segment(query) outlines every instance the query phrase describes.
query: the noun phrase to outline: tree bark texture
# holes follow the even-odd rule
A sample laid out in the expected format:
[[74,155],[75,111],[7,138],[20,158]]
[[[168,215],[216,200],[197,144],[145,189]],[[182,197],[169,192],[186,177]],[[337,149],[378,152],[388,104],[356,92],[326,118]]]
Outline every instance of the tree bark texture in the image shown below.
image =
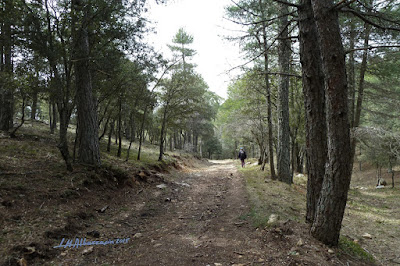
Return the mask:
[[348,94],[346,73],[345,56],[341,38],[337,10],[333,8],[334,4],[332,0],[311,0],[317,27],[318,37],[321,50],[323,71],[325,78],[326,111],[328,146],[328,159],[320,197],[318,202],[315,219],[311,229],[311,234],[317,239],[328,245],[336,246],[338,243],[341,226],[347,199],[351,176],[351,160],[350,136],[348,114]]
[[95,166],[100,166],[100,156],[98,136],[98,129],[97,112],[92,90],[92,85],[89,60],[90,51],[89,50],[89,42],[88,25],[89,21],[88,14],[88,5],[85,0],[72,0],[73,9],[77,16],[74,35],[74,39],[75,51],[74,49],[75,67],[76,93],[79,130],[79,153],[78,158],[79,162]]
[[[277,162],[277,168],[279,180],[289,184],[292,184],[292,176],[290,170],[290,140],[289,117],[289,76],[285,75],[280,75],[279,78],[278,103],[278,139]],[[279,39],[278,54],[279,68],[281,73],[289,73],[290,64],[291,46],[290,40],[288,37],[288,15],[289,11],[288,6],[284,4],[280,4],[280,12],[281,16],[279,20],[279,33],[280,31]]]
[[306,172],[308,173],[307,192],[307,203],[306,222],[313,223],[317,204],[319,199],[325,172],[325,165],[327,158],[327,141],[325,109],[324,77],[322,69],[321,54],[317,36],[317,30],[311,4],[311,0],[301,0],[301,6],[298,10],[299,16],[300,52],[300,56],[302,67],[302,75],[306,125]]
[[[2,40],[2,70],[5,81],[3,80],[0,85],[0,130],[9,131],[13,126],[14,100],[14,89],[11,83],[13,73],[12,58],[12,43],[11,18],[5,15],[4,20],[2,27],[2,36],[0,36]],[[4,13],[8,15],[12,14],[13,4],[13,0],[4,0]]]
[[31,113],[31,120],[36,120],[37,105],[38,99],[38,91],[35,89],[32,94],[32,98]]

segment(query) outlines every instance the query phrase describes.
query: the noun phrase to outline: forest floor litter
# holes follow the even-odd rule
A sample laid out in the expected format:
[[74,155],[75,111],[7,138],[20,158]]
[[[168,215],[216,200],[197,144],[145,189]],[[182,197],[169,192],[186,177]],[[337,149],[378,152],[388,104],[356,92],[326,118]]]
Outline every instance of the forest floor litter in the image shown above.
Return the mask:
[[[118,165],[124,172],[107,166],[96,171],[77,166],[73,173],[66,172],[62,160],[58,159],[54,140],[26,136],[22,139],[1,138],[0,169],[1,173],[0,194],[0,224],[3,230],[0,238],[2,265],[212,265],[374,265],[374,262],[344,253],[342,249],[326,247],[308,234],[309,226],[303,222],[306,187],[301,175],[295,179],[295,184],[291,186],[265,178],[255,165],[246,165],[245,169],[238,170],[239,162],[230,160],[206,162],[175,156],[176,161],[168,166],[158,166],[154,168],[129,168],[129,163],[122,163]],[[366,190],[354,189],[363,182],[355,178],[344,220],[342,234],[352,241],[360,243],[362,247],[375,257],[377,265],[397,265],[399,240],[399,190],[387,188],[377,191],[365,184]],[[73,246],[62,247],[69,239]],[[82,239],[86,239],[87,245],[82,245]]]

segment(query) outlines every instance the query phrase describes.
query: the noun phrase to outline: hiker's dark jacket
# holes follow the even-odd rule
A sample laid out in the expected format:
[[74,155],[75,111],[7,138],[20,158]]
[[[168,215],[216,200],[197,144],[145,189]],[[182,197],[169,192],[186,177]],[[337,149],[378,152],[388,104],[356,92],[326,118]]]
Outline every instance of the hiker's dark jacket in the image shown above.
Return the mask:
[[238,157],[240,160],[243,160],[247,158],[246,152],[244,151],[240,151]]

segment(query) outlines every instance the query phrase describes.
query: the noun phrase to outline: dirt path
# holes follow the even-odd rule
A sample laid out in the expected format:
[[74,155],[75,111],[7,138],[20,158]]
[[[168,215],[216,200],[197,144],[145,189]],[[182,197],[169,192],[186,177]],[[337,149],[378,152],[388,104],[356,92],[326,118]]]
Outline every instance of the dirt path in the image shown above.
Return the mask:
[[[135,239],[136,245],[134,252],[137,265],[219,265],[227,265],[243,263],[263,262],[261,239],[257,232],[239,218],[241,215],[249,212],[245,189],[242,181],[239,177],[236,168],[228,162],[220,162],[209,167],[186,173],[180,173],[174,181],[175,185],[168,186],[157,199],[164,201],[163,205],[154,206],[142,211],[142,217],[150,214],[146,219],[147,223],[139,229],[142,236]],[[151,210],[158,213],[152,217]],[[162,207],[161,211],[156,207]]]
[[[330,254],[327,248],[309,236],[307,227],[292,221],[281,222],[277,227],[257,230],[251,225],[249,200],[244,181],[240,176],[232,161],[219,161],[207,166],[168,174],[151,182],[143,188],[117,190],[118,195],[114,198],[107,195],[109,207],[103,214],[96,214],[97,219],[79,232],[85,238],[87,233],[95,237],[90,240],[103,240],[119,238],[130,238],[128,243],[112,245],[61,249],[48,265],[183,265],[201,265],[206,266],[237,265],[346,265],[339,261],[334,254]],[[365,265],[367,264],[348,263],[347,265]],[[97,209],[106,203],[97,203]],[[166,186],[159,189],[160,185]]]

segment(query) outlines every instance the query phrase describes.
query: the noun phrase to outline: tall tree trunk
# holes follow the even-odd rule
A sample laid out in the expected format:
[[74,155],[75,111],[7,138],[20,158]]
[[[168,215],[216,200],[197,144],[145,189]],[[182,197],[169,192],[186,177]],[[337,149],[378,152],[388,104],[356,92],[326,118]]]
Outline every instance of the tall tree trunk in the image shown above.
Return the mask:
[[325,78],[326,113],[328,144],[328,158],[320,198],[318,202],[315,219],[311,229],[311,234],[317,239],[328,245],[337,245],[339,238],[342,221],[347,200],[348,191],[351,177],[351,159],[350,136],[348,114],[348,94],[346,73],[345,56],[340,33],[339,23],[337,10],[333,6],[334,4],[332,0],[312,0],[313,11],[316,21],[319,42],[321,50],[323,70]]
[[297,156],[297,165],[296,172],[301,173],[305,172],[304,171],[303,169],[304,159],[304,151],[303,147],[299,148],[298,147],[298,152],[296,156]]
[[70,116],[66,108],[63,108],[59,106],[60,125],[59,136],[59,143],[57,147],[58,147],[63,158],[66,163],[66,166],[68,171],[73,171],[71,160],[69,152],[68,144],[67,131],[69,122],[69,118]]
[[75,137],[73,151],[73,156],[72,156],[74,164],[76,161],[76,153],[78,152],[76,152],[79,140],[79,123],[76,124]]
[[21,92],[22,100],[21,113],[22,115],[20,124],[16,127],[13,130],[10,134],[11,139],[16,137],[16,133],[19,128],[24,124],[25,120],[25,109],[26,97],[24,92],[22,90]]
[[115,121],[113,120],[110,124],[110,128],[109,132],[108,137],[107,152],[110,152],[111,148],[112,136],[114,129],[115,125]]
[[[1,19],[0,17],[0,33],[1,31],[0,38],[0,73],[4,71],[4,39],[3,34],[4,36],[4,17],[5,19],[4,15]],[[4,1],[2,4],[0,1],[0,12],[4,14]],[[2,100],[0,97],[0,107],[2,104]],[[0,92],[2,92],[2,88],[0,86]]]
[[[57,108],[57,103],[53,102],[55,103],[52,103],[52,110],[51,110],[53,114],[53,120],[51,128],[51,134],[53,134],[57,128],[57,115],[58,117]],[[68,120],[69,122],[69,119]]]
[[[356,107],[354,117],[354,122],[352,126],[353,130],[359,126],[360,122],[362,106],[364,92],[365,74],[367,69],[368,55],[368,51],[367,49],[363,51],[362,62],[361,61],[359,80],[358,87],[358,91]],[[371,25],[365,23],[364,28],[364,47],[368,47],[369,45],[369,41],[371,29]],[[354,160],[357,141],[356,138],[352,138],[351,143],[351,167],[353,164]]]
[[144,126],[146,118],[148,107],[146,104],[143,116],[143,120],[142,120],[140,129],[139,138],[139,143],[137,159],[139,161],[141,156],[142,142],[143,144],[144,136]]
[[354,125],[355,103],[355,55],[354,57],[355,51],[351,51],[355,48],[355,42],[356,34],[355,23],[352,21],[350,21],[350,29],[349,44],[349,48],[351,52],[349,53],[348,66],[348,77],[349,99],[349,112],[350,126],[352,129]]
[[110,113],[107,117],[106,122],[105,121],[103,131],[102,133],[99,137],[99,141],[103,138],[107,131],[109,124],[109,123],[111,116],[111,111]]
[[269,63],[268,52],[266,26],[264,22],[263,24],[263,35],[264,63],[265,79],[265,83],[267,95],[267,112],[268,134],[268,143],[269,159],[270,167],[271,179],[276,179],[275,169],[274,162],[273,139],[272,115],[271,89],[270,87],[269,78]]
[[164,110],[163,115],[162,123],[161,128],[160,138],[159,149],[159,156],[158,161],[162,161],[164,152],[164,145],[165,137],[164,137],[166,129],[167,111],[168,101],[167,103]]
[[31,120],[36,120],[37,107],[38,97],[38,93],[37,89],[34,89],[33,93],[32,94],[32,98],[31,113],[31,117],[30,115]]
[[[277,168],[279,180],[289,184],[292,184],[292,176],[290,170],[290,140],[289,117],[289,75],[280,75],[279,78],[278,103],[278,129],[277,162]],[[279,39],[278,54],[279,68],[281,73],[288,74],[290,66],[290,52],[291,54],[290,40],[288,37],[288,16],[289,10],[287,4],[280,4],[279,33],[280,31]]]
[[75,14],[75,25],[73,37],[75,47],[74,51],[75,67],[76,94],[77,104],[77,109],[79,128],[78,134],[79,138],[78,161],[83,163],[97,167],[101,164],[100,155],[98,133],[98,126],[97,109],[93,95],[89,59],[90,54],[89,45],[89,35],[88,30],[89,16],[88,12],[90,7],[86,0],[72,0],[72,9]]
[[302,67],[302,75],[306,125],[306,171],[308,175],[307,190],[307,202],[306,221],[312,223],[314,219],[325,173],[325,165],[327,158],[326,124],[325,107],[324,78],[322,69],[321,54],[317,36],[317,30],[311,4],[311,0],[301,0],[301,6],[298,10],[299,18],[300,50],[300,56]]
[[4,14],[8,14],[4,18],[3,28],[1,32],[2,34],[3,54],[4,59],[3,64],[3,71],[6,77],[5,82],[3,80],[0,89],[0,130],[9,131],[13,126],[14,104],[14,89],[12,83],[13,70],[12,59],[12,44],[13,46],[11,27],[11,17],[13,6],[13,0],[4,0]]
[[119,109],[117,127],[118,127],[116,133],[116,141],[118,144],[118,146],[117,157],[121,157],[122,149],[122,133],[121,135],[122,129],[122,97],[120,94],[119,101]]
[[52,127],[53,120],[52,107],[52,103],[50,100],[48,103],[49,120],[50,126],[49,124],[50,128],[50,134],[54,134],[53,125]]
[[52,95],[50,95],[52,107],[53,119],[51,130],[53,133],[57,126],[57,110],[59,115],[59,125],[60,123],[59,132],[59,142],[57,146],[65,162],[68,171],[73,171],[70,154],[69,155],[68,138],[67,139],[68,131],[68,127],[70,120],[71,113],[73,108],[72,104],[70,104],[70,100],[69,82],[67,82],[67,86],[64,86],[58,70],[56,61],[55,56],[55,50],[53,42],[53,33],[51,25],[51,19],[47,0],[45,0],[46,16],[48,34],[47,36],[47,40],[49,47],[49,52],[47,55],[47,57],[52,74],[51,80],[52,91],[51,89]]
[[[126,161],[130,160],[129,159],[131,147],[133,142],[134,142],[135,138],[135,127],[134,114],[132,110],[131,112],[129,122],[128,129],[129,127],[129,138],[130,142],[127,151]],[[137,104],[133,105],[136,106],[136,105]]]

